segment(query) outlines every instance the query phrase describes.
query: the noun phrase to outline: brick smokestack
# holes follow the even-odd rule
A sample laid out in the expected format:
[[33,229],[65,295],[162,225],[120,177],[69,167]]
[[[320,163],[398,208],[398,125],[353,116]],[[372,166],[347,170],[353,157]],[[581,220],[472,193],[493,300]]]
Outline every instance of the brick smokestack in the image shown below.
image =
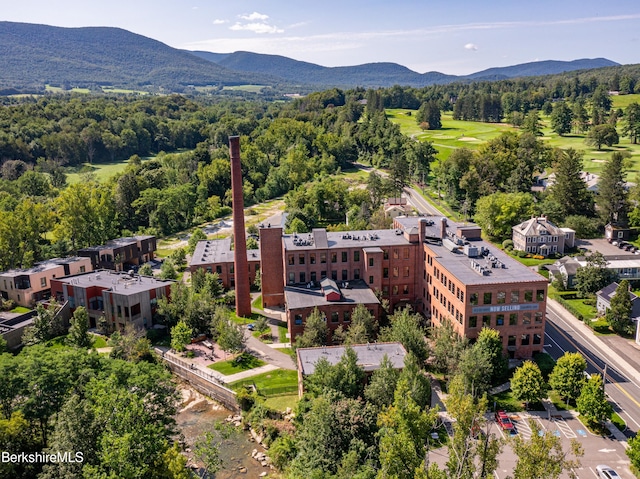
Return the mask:
[[251,313],[250,286],[246,245],[245,227],[244,220],[243,185],[241,167],[239,136],[233,136],[229,138],[231,165],[232,205],[233,211],[234,251],[235,290],[236,314],[240,317],[249,317]]

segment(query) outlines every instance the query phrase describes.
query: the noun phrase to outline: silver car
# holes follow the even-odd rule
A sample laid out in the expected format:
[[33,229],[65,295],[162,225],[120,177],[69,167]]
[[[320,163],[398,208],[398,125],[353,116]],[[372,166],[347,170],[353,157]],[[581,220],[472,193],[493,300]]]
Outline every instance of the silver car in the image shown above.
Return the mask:
[[596,469],[598,473],[598,477],[605,479],[621,479],[621,475],[620,477],[615,470],[606,465],[597,465]]

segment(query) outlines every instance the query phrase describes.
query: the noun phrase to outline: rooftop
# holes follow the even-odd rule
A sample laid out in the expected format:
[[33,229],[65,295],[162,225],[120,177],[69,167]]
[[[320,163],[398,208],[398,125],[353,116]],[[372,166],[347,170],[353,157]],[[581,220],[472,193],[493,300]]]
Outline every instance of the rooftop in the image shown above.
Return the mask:
[[323,229],[314,229],[312,233],[296,234],[286,234],[282,237],[286,251],[325,249],[363,248],[381,246],[408,245],[409,241],[404,236],[402,231],[394,229],[382,230],[371,230],[344,232],[328,232]]
[[80,274],[54,280],[81,288],[98,287],[124,295],[129,295],[152,290],[174,283],[172,280],[163,280],[146,276],[136,275],[132,275],[122,272],[116,272],[109,270],[100,270],[92,272]]
[[561,235],[564,231],[554,225],[545,217],[534,217],[519,224],[511,228],[526,236],[530,236],[534,235],[537,236],[542,234],[557,235]]
[[[404,360],[407,354],[405,348],[399,343],[393,342],[391,343],[375,343],[350,346],[354,351],[358,357],[358,365],[362,367],[366,371],[374,371],[378,369],[384,355],[386,355],[396,369],[400,369],[404,367]],[[346,346],[327,346],[329,347],[305,348],[301,348],[297,349],[298,362],[302,367],[301,371],[303,375],[309,375],[314,373],[316,364],[321,358],[325,358],[329,363],[333,365],[337,364],[345,353]]]
[[[234,261],[234,252],[231,248],[231,237],[217,240],[203,240],[198,242],[194,251],[190,265],[193,266],[208,264],[229,263]],[[247,250],[247,257],[249,261],[260,261],[260,250]]]
[[0,273],[3,276],[13,276],[11,277],[33,274],[49,270],[65,264],[71,264],[78,261],[85,262],[90,261],[84,257],[69,257],[67,258],[55,258],[36,263],[33,267],[24,269],[15,269]]
[[154,238],[154,236],[148,235],[138,235],[140,236],[126,237],[109,240],[105,244],[101,245],[87,247],[80,250],[85,251],[99,251],[107,249],[111,249],[125,246],[133,244],[137,244],[138,242]]
[[350,304],[355,305],[360,303],[365,304],[379,304],[379,301],[371,289],[362,280],[343,282],[336,283],[342,296],[339,301],[327,301],[322,288],[310,286],[310,282],[307,286],[289,286],[285,287],[285,301],[289,310],[311,307],[318,307],[328,305],[333,305]]
[[462,283],[468,285],[476,285],[548,281],[544,277],[533,271],[505,253],[496,246],[481,239],[469,239],[455,235],[457,231],[469,229],[469,224],[458,224],[447,219],[446,230],[446,238],[440,238],[441,216],[420,217],[405,217],[396,219],[405,229],[419,226],[419,221],[425,221],[425,243],[435,256],[436,260],[443,268],[447,270],[446,274],[454,276]]

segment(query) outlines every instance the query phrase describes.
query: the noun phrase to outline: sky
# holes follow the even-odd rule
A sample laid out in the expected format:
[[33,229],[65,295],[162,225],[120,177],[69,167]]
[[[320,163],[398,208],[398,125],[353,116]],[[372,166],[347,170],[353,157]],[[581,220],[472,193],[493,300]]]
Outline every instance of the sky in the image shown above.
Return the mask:
[[373,62],[395,62],[420,73],[431,71],[461,75],[496,67],[542,60],[568,60],[603,57],[624,64],[640,63],[640,2],[636,0],[538,0],[534,1],[498,0],[473,1],[469,0],[349,0],[296,1],[272,0],[113,0],[105,1],[83,0],[7,0],[0,10],[0,20],[44,24],[65,27],[101,26],[118,27],[155,39],[176,48],[224,53],[243,51],[280,55],[329,67],[356,65]]

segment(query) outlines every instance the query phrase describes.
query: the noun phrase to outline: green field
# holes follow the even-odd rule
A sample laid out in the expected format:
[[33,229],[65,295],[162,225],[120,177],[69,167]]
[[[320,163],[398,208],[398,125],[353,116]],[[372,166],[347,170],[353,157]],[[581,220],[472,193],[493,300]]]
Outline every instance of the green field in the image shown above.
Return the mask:
[[255,93],[260,93],[265,86],[266,85],[238,85],[236,86],[225,86],[223,87],[223,91],[239,91]]
[[291,370],[278,369],[232,383],[231,382],[230,387],[236,390],[242,387],[254,385],[260,394],[267,397],[285,394],[291,394],[297,391],[298,384],[297,371]]
[[64,90],[63,88],[50,85],[46,84],[48,85],[45,85],[45,91],[53,93],[61,93],[66,92],[79,93],[88,94],[91,92],[90,89],[86,88],[73,88],[70,90]]
[[128,162],[128,159],[124,160],[118,160],[113,162],[101,163],[92,163],[94,164],[85,163],[81,168],[70,168],[66,171],[73,171],[67,174],[67,182],[70,184],[80,183],[84,174],[89,173],[94,174],[99,182],[104,182],[114,175],[124,170]]
[[[451,113],[442,114],[442,129],[422,131],[415,120],[416,110],[388,109],[386,113],[390,120],[400,126],[403,134],[425,141],[430,141],[439,152],[437,157],[442,160],[447,158],[454,149],[464,147],[475,149],[480,145],[498,136],[505,131],[518,131],[507,123],[489,123],[453,120]],[[634,182],[636,174],[640,174],[640,144],[632,145],[628,137],[620,137],[620,143],[609,148],[605,146],[600,150],[595,149],[584,143],[585,135],[572,134],[560,136],[551,130],[549,117],[541,114],[541,121],[543,125],[542,138],[549,146],[565,149],[571,148],[584,151],[584,170],[596,174],[600,174],[604,163],[614,151],[628,152],[631,156],[628,162],[627,179]],[[640,95],[612,96],[615,108],[619,107],[623,108],[633,101],[640,102]],[[620,133],[621,121],[617,129]]]
[[217,362],[210,365],[207,367],[226,375],[231,375],[240,372],[264,366],[266,363],[252,355],[245,353],[231,360],[221,362]]
[[149,95],[150,93],[146,91],[142,91],[126,89],[117,88],[109,87],[102,87],[102,91],[105,93],[121,94],[142,95]]
[[612,108],[616,109],[619,108],[626,108],[629,104],[634,103],[640,103],[640,94],[632,94],[628,95],[611,96],[612,102]]

